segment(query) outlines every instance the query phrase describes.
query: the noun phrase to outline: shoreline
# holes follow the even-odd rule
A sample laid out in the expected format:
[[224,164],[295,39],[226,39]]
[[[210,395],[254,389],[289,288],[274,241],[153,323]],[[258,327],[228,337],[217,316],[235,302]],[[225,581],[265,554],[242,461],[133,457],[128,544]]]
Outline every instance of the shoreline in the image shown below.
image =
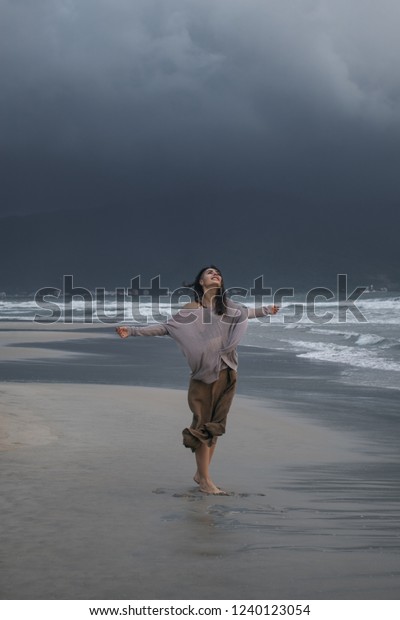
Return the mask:
[[[50,329],[37,324],[27,325],[14,322],[4,331],[0,323],[1,344],[0,349],[0,363],[1,381],[18,382],[55,382],[100,385],[123,385],[187,389],[190,374],[186,362],[175,343],[169,338],[138,338],[121,341],[109,326],[57,324]],[[286,403],[301,415],[333,428],[360,433],[368,433],[375,441],[384,442],[386,448],[390,443],[397,454],[396,438],[398,431],[398,391],[391,388],[349,384],[341,381],[341,365],[301,358],[294,352],[247,346],[239,346],[239,370],[237,395]],[[380,412],[380,423],[376,425],[376,411]]]

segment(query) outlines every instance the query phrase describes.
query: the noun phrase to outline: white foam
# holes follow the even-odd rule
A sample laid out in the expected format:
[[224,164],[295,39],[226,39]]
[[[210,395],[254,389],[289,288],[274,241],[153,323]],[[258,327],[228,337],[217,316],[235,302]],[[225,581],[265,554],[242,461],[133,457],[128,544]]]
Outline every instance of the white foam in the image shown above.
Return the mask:
[[291,343],[295,348],[300,347],[308,350],[304,353],[297,353],[298,357],[345,364],[356,367],[395,371],[400,372],[400,363],[387,360],[381,358],[374,352],[343,345],[338,345],[330,343],[296,341],[295,343]]
[[385,339],[385,338],[377,335],[375,334],[362,334],[364,335],[359,335],[355,343],[358,346],[366,346],[378,344],[386,340]]
[[345,339],[349,339],[352,337],[358,337],[361,335],[357,332],[353,332],[353,331],[346,332],[333,329],[325,328],[327,329],[319,328],[312,328],[311,327],[310,332],[314,334],[329,335],[333,335],[341,337],[344,337]]

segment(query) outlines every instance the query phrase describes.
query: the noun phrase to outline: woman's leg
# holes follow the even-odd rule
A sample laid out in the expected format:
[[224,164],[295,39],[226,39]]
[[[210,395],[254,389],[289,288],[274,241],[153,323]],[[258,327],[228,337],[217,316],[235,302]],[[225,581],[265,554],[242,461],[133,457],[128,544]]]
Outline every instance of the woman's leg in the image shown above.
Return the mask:
[[[208,465],[210,465],[216,446],[216,440],[215,442],[209,449],[209,458]],[[198,467],[197,470],[194,476],[194,481],[198,484],[200,484],[200,477]],[[196,464],[197,462],[197,457],[196,459]]]
[[[184,445],[191,448],[195,453],[197,468],[194,479],[199,486],[201,491],[214,494],[226,494],[214,484],[210,477],[209,466],[215,450],[217,437],[225,432],[226,418],[235,391],[236,375],[233,371],[224,370],[217,381],[212,384],[206,384],[200,381],[192,379],[189,386],[188,401],[193,414],[193,420],[191,426],[183,431]],[[212,445],[208,445],[212,438]]]
[[209,465],[215,446],[210,447],[203,443],[196,449],[195,453],[197,468],[198,481],[199,487],[202,492],[213,494],[227,494],[217,487],[210,478],[209,471]]

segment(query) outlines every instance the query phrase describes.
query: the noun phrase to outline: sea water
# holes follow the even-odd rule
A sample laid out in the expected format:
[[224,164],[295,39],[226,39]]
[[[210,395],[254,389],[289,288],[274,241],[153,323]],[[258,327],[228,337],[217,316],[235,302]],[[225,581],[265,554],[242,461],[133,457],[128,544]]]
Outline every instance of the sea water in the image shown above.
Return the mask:
[[298,357],[340,365],[340,376],[342,381],[364,385],[370,385],[400,389],[400,294],[389,293],[367,293],[355,303],[362,316],[362,321],[358,313],[353,314],[350,306],[346,311],[342,308],[340,312],[336,301],[316,303],[309,314],[305,305],[303,315],[298,322],[290,322],[293,315],[293,306],[284,306],[276,317],[271,317],[269,323],[258,321],[250,321],[244,344],[293,351]]
[[[283,302],[279,313],[275,316],[251,320],[241,346],[254,346],[269,349],[292,351],[297,357],[339,365],[341,380],[345,382],[391,388],[396,390],[400,389],[400,292],[365,292],[355,303],[357,312],[353,312],[350,305],[347,309],[340,306],[336,300],[315,302],[312,307],[305,302],[305,296],[298,295],[287,303]],[[172,307],[168,297],[162,298],[156,309],[149,298],[143,297],[139,304],[132,304],[131,300],[125,299],[122,304],[116,301],[115,293],[110,292],[105,295],[104,301],[99,312],[94,301],[89,305],[79,298],[65,306],[59,301],[60,313],[57,323],[105,322],[111,326],[125,322],[132,323],[137,320],[150,322],[163,321],[177,310],[177,306]],[[52,323],[51,311],[38,306],[33,296],[3,296],[0,300],[0,320],[4,326],[11,321],[38,321],[48,325]],[[252,306],[255,301],[251,298],[236,300]]]

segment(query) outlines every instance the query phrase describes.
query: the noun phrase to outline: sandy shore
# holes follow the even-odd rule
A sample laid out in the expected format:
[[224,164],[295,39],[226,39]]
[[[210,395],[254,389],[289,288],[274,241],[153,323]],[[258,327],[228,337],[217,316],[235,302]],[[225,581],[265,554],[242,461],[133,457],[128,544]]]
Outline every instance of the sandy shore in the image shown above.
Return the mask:
[[[300,414],[290,401],[237,396],[230,414],[227,435],[220,440],[213,465],[214,480],[233,494],[227,497],[202,495],[192,481],[195,459],[181,444],[180,432],[190,419],[185,390],[121,385],[25,381],[0,383],[1,402],[0,429],[1,492],[0,595],[2,599],[281,599],[397,599],[399,570],[398,489],[392,475],[393,453],[382,454],[366,436],[328,427]],[[9,333],[8,344],[28,342],[26,331]],[[47,351],[35,351],[36,359],[48,360]],[[24,358],[23,345],[17,354]],[[86,363],[80,358],[82,374]]]

